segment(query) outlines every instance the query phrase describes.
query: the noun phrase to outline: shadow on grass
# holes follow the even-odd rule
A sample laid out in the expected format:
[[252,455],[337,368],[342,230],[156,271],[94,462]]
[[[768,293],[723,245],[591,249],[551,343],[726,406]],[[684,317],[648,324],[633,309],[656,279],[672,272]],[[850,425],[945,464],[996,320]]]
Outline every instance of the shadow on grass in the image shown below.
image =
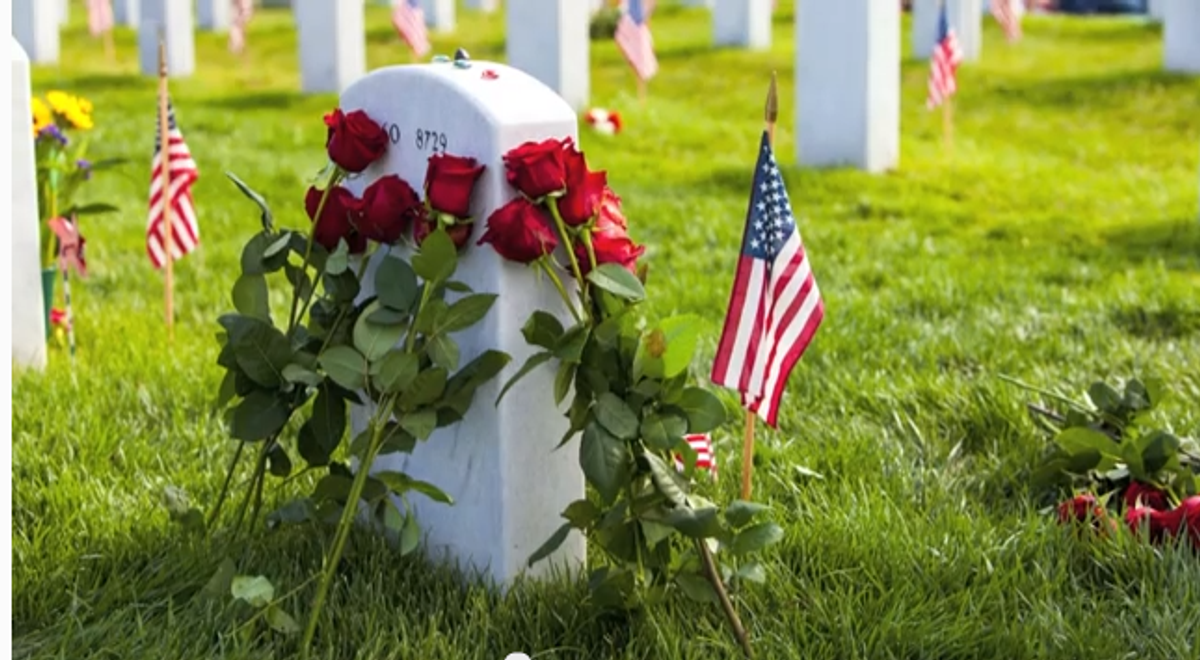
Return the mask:
[[1160,262],[1168,269],[1200,272],[1200,219],[1193,217],[1141,225],[1125,226],[1105,233],[1106,252],[1123,260],[1137,262]]
[[73,93],[86,95],[98,92],[108,92],[128,90],[143,92],[151,88],[153,79],[145,76],[130,74],[103,74],[90,73],[74,77],[67,77],[59,85],[65,87],[69,87]]
[[306,99],[300,92],[265,91],[261,92],[247,93],[225,97],[208,99],[204,100],[201,104],[209,107],[233,110],[288,109],[297,105]]
[[1194,78],[1180,74],[1175,74],[1159,70],[1127,70],[1113,72],[1106,75],[1053,79],[1033,83],[1012,85],[999,84],[991,91],[998,96],[1018,100],[1028,104],[1061,107],[1081,107],[1085,105],[1091,109],[1128,106],[1131,99],[1150,94],[1168,93],[1176,89],[1196,86]]

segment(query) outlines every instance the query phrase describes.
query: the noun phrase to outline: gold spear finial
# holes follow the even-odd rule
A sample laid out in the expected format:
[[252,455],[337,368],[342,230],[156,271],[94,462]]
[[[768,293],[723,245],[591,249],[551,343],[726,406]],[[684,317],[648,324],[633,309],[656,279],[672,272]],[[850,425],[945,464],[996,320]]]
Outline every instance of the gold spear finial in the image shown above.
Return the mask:
[[769,124],[775,124],[777,120],[778,112],[777,79],[776,72],[773,71],[765,106],[765,121]]

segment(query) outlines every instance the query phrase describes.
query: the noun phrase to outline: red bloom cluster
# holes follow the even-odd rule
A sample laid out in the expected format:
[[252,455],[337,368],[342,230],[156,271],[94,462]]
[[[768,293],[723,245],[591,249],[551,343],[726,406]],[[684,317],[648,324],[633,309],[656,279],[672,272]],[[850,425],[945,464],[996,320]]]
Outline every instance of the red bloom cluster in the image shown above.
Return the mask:
[[[458,248],[466,244],[471,230],[468,217],[474,186],[485,168],[473,159],[443,154],[430,156],[424,187],[426,203],[411,186],[396,174],[384,175],[367,187],[360,199],[341,186],[334,186],[327,194],[313,186],[306,193],[305,204],[309,216],[315,223],[313,234],[315,241],[331,251],[341,239],[345,239],[352,254],[364,253],[368,239],[390,245],[396,244],[412,226],[415,241],[419,244],[442,223]],[[327,149],[330,160],[346,173],[360,173],[384,155],[389,140],[383,128],[360,110],[346,114],[336,109],[324,118],[328,128]]]
[[[560,245],[553,214],[557,213],[564,225],[581,234],[581,239],[573,247],[583,273],[592,268],[591,256],[594,252],[596,264],[617,263],[635,273],[637,260],[644,252],[644,246],[638,246],[627,236],[628,224],[621,210],[619,197],[607,186],[607,172],[589,170],[583,153],[577,149],[572,138],[524,143],[504,155],[507,180],[521,195],[489,216],[487,230],[478,243],[490,243],[503,258],[527,264],[552,253]],[[589,242],[593,246],[590,254],[587,248]]]
[[[1134,481],[1126,489],[1123,495],[1125,507],[1125,523],[1132,533],[1139,534],[1145,530],[1150,541],[1156,544],[1161,543],[1173,537],[1187,535],[1193,547],[1200,552],[1200,496],[1189,497],[1172,510],[1166,493],[1154,486]],[[1071,523],[1092,520],[1094,525],[1115,526],[1107,517],[1107,513],[1092,494],[1084,493],[1059,505],[1058,514],[1060,522]]]

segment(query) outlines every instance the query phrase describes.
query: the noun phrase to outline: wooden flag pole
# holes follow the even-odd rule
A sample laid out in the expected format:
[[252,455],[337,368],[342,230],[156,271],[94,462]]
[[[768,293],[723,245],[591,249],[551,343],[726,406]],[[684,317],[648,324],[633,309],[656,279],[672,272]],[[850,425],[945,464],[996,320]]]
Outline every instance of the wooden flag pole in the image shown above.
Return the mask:
[[646,81],[639,76],[637,86],[637,91],[640,104],[645,104],[647,96],[647,85]]
[[947,97],[943,103],[943,136],[945,149],[949,155],[953,150],[953,97]]
[[160,153],[162,172],[161,202],[163,206],[162,219],[160,229],[165,255],[165,317],[168,335],[168,341],[173,343],[174,336],[173,255],[174,248],[172,206],[170,186],[171,177],[170,166],[169,131],[169,105],[168,74],[165,41],[164,37],[160,32],[159,47],[159,119]]

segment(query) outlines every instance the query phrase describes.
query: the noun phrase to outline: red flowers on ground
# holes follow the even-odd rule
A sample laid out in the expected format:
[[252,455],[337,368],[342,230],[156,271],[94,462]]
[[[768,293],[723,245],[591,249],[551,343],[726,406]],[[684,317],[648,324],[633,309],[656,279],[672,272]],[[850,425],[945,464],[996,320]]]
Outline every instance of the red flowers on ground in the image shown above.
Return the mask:
[[1094,519],[1106,518],[1106,512],[1093,495],[1085,493],[1077,495],[1073,498],[1060,504],[1058,508],[1058,517],[1060,522],[1069,523],[1073,521],[1082,522],[1086,521],[1090,515]]
[[539,143],[528,142],[509,151],[503,158],[506,168],[507,180],[511,185],[531,200],[538,200],[552,193],[561,193],[567,186],[567,176],[564,157],[566,147],[574,145],[572,138],[560,140],[551,138]]
[[346,115],[339,107],[323,118],[328,129],[326,148],[330,159],[348,173],[360,173],[382,156],[387,149],[388,139],[386,131],[363,111],[357,110]]
[[559,245],[559,240],[555,232],[550,229],[548,216],[545,211],[527,199],[518,197],[496,211],[488,218],[486,231],[477,244],[490,243],[497,253],[509,260],[527,264],[551,253]]
[[1144,506],[1154,510],[1163,511],[1169,509],[1169,505],[1166,494],[1161,490],[1151,485],[1136,481],[1131,481],[1124,494],[1124,501],[1126,506],[1131,508],[1139,506]]
[[413,221],[423,217],[425,208],[417,194],[410,185],[395,174],[382,177],[373,183],[364,191],[361,203],[361,217],[357,222],[357,228],[366,238],[390,245],[397,243]]
[[[356,230],[354,219],[362,213],[362,203],[350,191],[340,186],[334,186],[329,192],[323,207],[320,206],[323,192],[315,187],[310,187],[305,198],[306,211],[315,224],[313,232],[313,239],[328,250],[335,249],[339,240],[345,238],[352,254],[362,253],[366,248],[366,238]],[[317,212],[320,207],[320,215],[318,219]]]
[[484,166],[478,164],[476,159],[443,154],[435,154],[429,158],[425,182],[425,191],[430,207],[439,212],[461,218],[469,217],[471,199],[475,184],[484,170]]

